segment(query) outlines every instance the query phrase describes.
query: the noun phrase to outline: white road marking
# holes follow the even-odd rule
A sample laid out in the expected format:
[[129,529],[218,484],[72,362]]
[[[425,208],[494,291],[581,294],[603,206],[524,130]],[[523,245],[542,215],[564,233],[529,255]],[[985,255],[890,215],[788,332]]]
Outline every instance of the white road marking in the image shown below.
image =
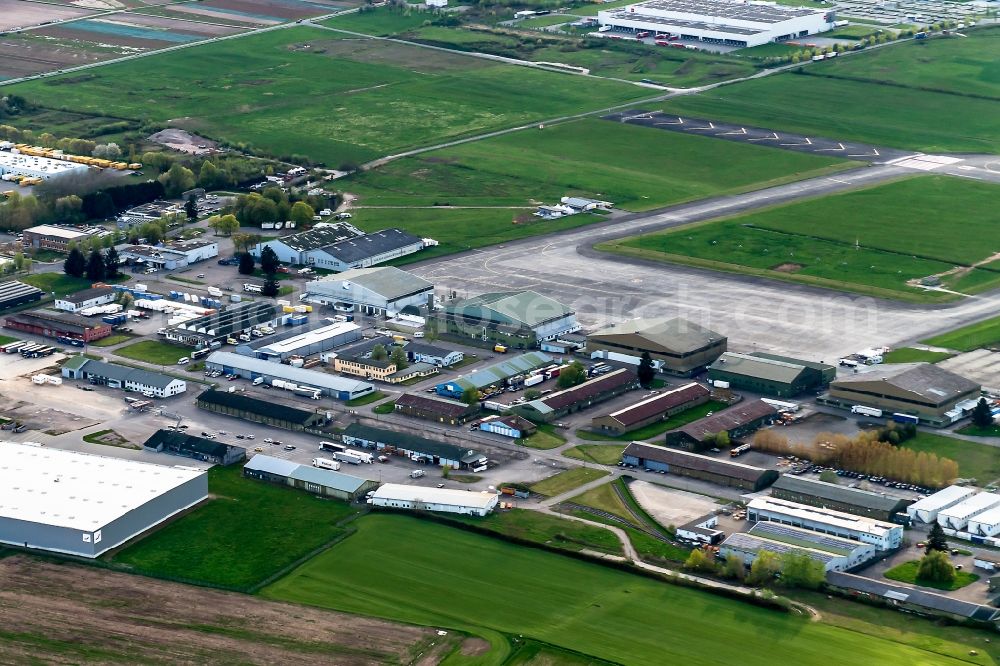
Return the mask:
[[757,138],[751,138],[747,141],[761,141],[776,140],[780,140],[779,136],[775,131],[772,136]]

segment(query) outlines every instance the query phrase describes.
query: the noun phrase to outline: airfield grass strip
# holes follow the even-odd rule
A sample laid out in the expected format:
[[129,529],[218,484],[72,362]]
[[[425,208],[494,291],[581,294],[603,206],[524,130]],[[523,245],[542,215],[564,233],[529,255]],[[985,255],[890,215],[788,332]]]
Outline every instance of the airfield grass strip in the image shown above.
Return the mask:
[[806,76],[812,76],[818,78],[889,87],[924,92],[943,94],[994,102],[1000,101],[1000,97],[978,93],[966,92],[928,86],[921,86],[903,83],[896,81],[874,79],[865,77],[807,71],[802,68],[793,70],[793,73]]

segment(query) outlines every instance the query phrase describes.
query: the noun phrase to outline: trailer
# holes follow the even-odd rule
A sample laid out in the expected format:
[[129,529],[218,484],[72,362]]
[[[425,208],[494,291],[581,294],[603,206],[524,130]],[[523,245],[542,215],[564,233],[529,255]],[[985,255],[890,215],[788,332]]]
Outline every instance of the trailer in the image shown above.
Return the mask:
[[333,453],[334,458],[339,461],[354,465],[360,465],[362,461],[361,461],[360,457],[355,456],[352,451],[346,451],[342,452],[338,451]]
[[29,344],[25,341],[17,341],[4,346],[3,351],[8,354],[11,354],[19,352],[19,350]]
[[328,441],[319,441],[319,450],[323,451],[338,452],[344,452],[348,451],[347,446]]
[[913,415],[902,413],[892,413],[892,421],[899,423],[908,423],[916,425],[919,424],[919,417]]
[[859,405],[854,405],[851,409],[852,413],[869,417],[878,418],[882,416],[883,412],[881,409]]
[[330,470],[339,471],[341,467],[341,463],[339,461],[325,458],[314,458],[312,461],[312,466],[317,468]]

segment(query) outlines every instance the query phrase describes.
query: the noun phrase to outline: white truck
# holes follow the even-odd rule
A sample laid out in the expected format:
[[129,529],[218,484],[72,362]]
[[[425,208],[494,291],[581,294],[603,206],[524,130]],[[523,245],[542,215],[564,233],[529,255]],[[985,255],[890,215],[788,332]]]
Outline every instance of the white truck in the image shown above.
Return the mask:
[[217,297],[221,297],[223,294],[222,290],[213,286],[209,286],[207,291],[210,296]]
[[325,458],[314,458],[312,461],[312,466],[317,468],[330,470],[339,471],[341,467],[341,463],[338,461]]
[[262,377],[257,377],[252,381],[252,385],[254,386],[258,386],[264,383],[264,378]]
[[339,452],[334,452],[334,456],[337,460],[351,464],[374,464],[374,458],[371,454],[350,450],[347,451]]
[[857,414],[877,418],[881,417],[884,413],[881,409],[859,405],[854,405],[851,410],[853,414]]
[[409,477],[415,479],[420,478],[425,476],[425,472],[422,470],[414,470],[410,473]]

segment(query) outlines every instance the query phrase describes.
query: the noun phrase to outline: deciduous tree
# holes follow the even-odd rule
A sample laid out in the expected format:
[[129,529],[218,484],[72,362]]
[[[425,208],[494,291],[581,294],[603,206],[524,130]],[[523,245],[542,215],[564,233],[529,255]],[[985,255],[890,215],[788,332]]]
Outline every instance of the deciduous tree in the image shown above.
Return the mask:
[[935,550],[927,552],[920,562],[917,576],[918,580],[947,584],[953,582],[955,578],[955,570],[945,552]]

